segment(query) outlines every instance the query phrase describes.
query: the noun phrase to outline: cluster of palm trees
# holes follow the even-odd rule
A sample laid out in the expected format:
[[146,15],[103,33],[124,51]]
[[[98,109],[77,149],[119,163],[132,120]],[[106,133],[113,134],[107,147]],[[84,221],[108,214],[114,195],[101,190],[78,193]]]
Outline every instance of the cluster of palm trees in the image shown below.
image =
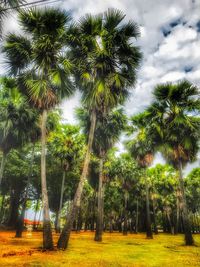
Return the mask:
[[[153,93],[154,95],[154,101],[145,111],[133,117],[132,122],[134,129],[137,133],[137,136],[127,143],[128,148],[133,157],[137,160],[140,165],[145,168],[151,165],[155,152],[160,151],[168,163],[172,165],[179,173],[178,177],[179,187],[178,201],[180,202],[185,234],[186,245],[192,245],[194,241],[192,237],[185,194],[183,176],[183,168],[187,163],[195,161],[199,148],[200,126],[200,120],[199,116],[200,108],[200,94],[199,89],[188,81],[184,80],[176,84],[169,83],[156,86]],[[148,237],[152,238],[151,224],[149,212],[148,182],[146,182],[146,191],[147,221]]]
[[23,34],[9,34],[6,38],[3,50],[5,54],[10,73],[16,80],[17,86],[32,108],[38,112],[40,116],[41,142],[41,178],[43,211],[43,222],[44,232],[43,245],[45,249],[53,249],[53,243],[49,213],[49,208],[46,179],[46,127],[48,112],[52,109],[64,98],[71,96],[74,92],[77,86],[82,92],[82,101],[91,114],[87,149],[82,172],[71,210],[58,242],[58,247],[64,250],[67,246],[73,221],[73,219],[81,203],[81,198],[84,182],[87,176],[88,168],[95,130],[98,119],[97,112],[100,116],[103,124],[107,123],[107,117],[113,108],[123,104],[127,97],[130,89],[136,81],[136,71],[141,58],[141,53],[138,47],[132,44],[130,40],[139,36],[139,31],[137,26],[134,22],[122,23],[125,16],[121,11],[111,9],[104,13],[96,16],[87,15],[80,20],[79,23],[72,23],[70,15],[64,11],[56,9],[31,9],[26,11],[20,10],[18,18]]
[[[58,9],[31,9],[19,11],[18,18],[22,34],[11,33],[6,37],[3,50],[11,78],[4,78],[4,88],[0,93],[5,94],[11,93],[14,98],[8,110],[9,103],[5,103],[8,114],[1,110],[0,133],[1,137],[0,146],[3,155],[1,164],[0,181],[2,180],[6,156],[11,149],[29,142],[34,145],[35,140],[41,139],[41,181],[43,213],[43,249],[53,249],[53,242],[49,209],[46,170],[47,135],[49,128],[53,127],[51,119],[52,113],[63,99],[68,98],[74,94],[76,89],[80,90],[82,97],[81,101],[83,108],[77,109],[77,116],[80,120],[83,131],[87,137],[87,145],[85,149],[83,138],[79,136],[77,128],[62,127],[57,130],[57,135],[49,137],[49,148],[54,156],[60,158],[63,171],[61,194],[57,224],[58,232],[60,228],[60,214],[63,203],[63,191],[66,172],[79,156],[80,148],[85,151],[80,178],[71,207],[66,216],[66,221],[59,238],[57,246],[60,250],[67,248],[74,220],[80,209],[84,185],[87,178],[92,150],[98,161],[99,166],[98,189],[98,207],[95,240],[102,241],[104,210],[104,185],[107,179],[106,170],[106,160],[110,150],[118,140],[122,131],[128,131],[132,138],[127,144],[128,150],[143,171],[143,177],[147,176],[146,169],[151,165],[156,152],[160,151],[169,163],[179,170],[179,201],[182,207],[182,214],[187,245],[193,244],[184,190],[182,168],[186,163],[195,159],[198,149],[200,121],[198,116],[200,108],[199,92],[197,88],[185,80],[177,84],[166,84],[157,86],[154,91],[154,102],[142,113],[132,117],[130,126],[122,108],[136,82],[136,75],[142,56],[140,49],[134,44],[134,40],[139,37],[139,29],[137,24],[132,21],[124,22],[125,15],[121,11],[112,9],[95,16],[88,14],[81,18],[78,22],[74,22],[69,13]],[[147,238],[152,238],[151,220],[149,204],[149,185],[145,178],[146,203]],[[129,184],[122,173],[122,187],[124,191],[125,215],[126,215]],[[12,113],[12,104],[15,109],[22,109],[23,116],[15,117]],[[21,236],[24,214],[24,209],[22,209],[19,224],[19,236]],[[116,166],[117,173],[113,172],[114,177],[123,170]],[[136,170],[135,164],[129,170]],[[27,205],[25,200],[23,204],[23,208]],[[2,124],[6,121],[7,125]]]

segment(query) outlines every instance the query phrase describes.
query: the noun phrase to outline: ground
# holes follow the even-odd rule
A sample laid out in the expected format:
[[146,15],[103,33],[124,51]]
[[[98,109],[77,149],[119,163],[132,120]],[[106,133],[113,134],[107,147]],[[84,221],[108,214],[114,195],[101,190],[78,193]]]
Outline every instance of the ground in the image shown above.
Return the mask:
[[[124,236],[118,233],[111,234],[107,233],[104,234],[102,243],[93,242],[94,233],[89,232],[78,233],[80,234],[73,233],[70,240],[70,244],[68,250],[64,251],[42,252],[39,248],[41,245],[42,237],[42,233],[33,233],[31,237],[27,232],[22,239],[18,239],[14,238],[14,232],[0,232],[0,267],[7,267],[12,266],[19,267],[38,267],[42,266],[49,267],[55,267],[59,266],[70,267],[126,267],[163,266],[166,267],[183,267],[188,266],[193,267],[200,266],[200,235],[194,235],[196,246],[190,247],[183,246],[183,235],[174,236],[166,234],[155,235],[153,240],[148,240],[145,238],[145,234],[131,234],[127,236]],[[55,243],[58,237],[59,236],[54,235]]]

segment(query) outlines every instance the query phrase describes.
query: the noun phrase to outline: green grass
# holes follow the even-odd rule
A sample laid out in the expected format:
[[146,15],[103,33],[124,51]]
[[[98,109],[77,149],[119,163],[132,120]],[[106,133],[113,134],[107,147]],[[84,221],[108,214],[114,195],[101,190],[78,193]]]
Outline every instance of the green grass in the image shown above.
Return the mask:
[[[114,267],[129,266],[133,267],[140,266],[140,267],[147,266],[181,267],[188,266],[193,267],[200,266],[200,235],[194,235],[196,246],[188,247],[184,245],[183,235],[174,236],[166,234],[155,235],[153,240],[147,240],[144,234],[131,234],[127,236],[124,236],[118,233],[110,234],[104,234],[102,243],[93,242],[94,233],[90,233],[72,234],[69,247],[67,251],[42,252],[35,249],[41,245],[41,233],[33,234],[33,237],[26,237],[26,233],[24,239],[13,239],[14,233],[0,233],[1,256],[5,256],[0,258],[0,266],[24,266],[28,267],[37,266],[55,267],[60,266],[79,267]],[[12,253],[16,255],[8,255]],[[57,237],[56,235],[55,240],[56,242]]]

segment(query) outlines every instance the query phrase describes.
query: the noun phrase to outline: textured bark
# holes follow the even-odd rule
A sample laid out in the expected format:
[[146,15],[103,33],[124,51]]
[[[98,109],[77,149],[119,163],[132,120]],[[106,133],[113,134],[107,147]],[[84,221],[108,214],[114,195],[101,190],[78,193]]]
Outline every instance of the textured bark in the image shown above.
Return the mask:
[[193,240],[191,228],[188,212],[186,200],[184,186],[183,178],[182,167],[182,163],[180,159],[179,161],[179,176],[178,176],[180,191],[180,202],[182,209],[182,210],[183,228],[185,236],[185,244],[188,245],[192,245],[194,244],[194,240]]
[[95,236],[94,240],[97,241],[101,242],[102,241],[103,227],[103,217],[104,213],[103,200],[104,196],[103,189],[103,165],[104,161],[103,157],[100,158],[99,171],[99,177],[98,194],[98,208],[97,212],[96,227]]
[[67,248],[70,236],[70,234],[75,216],[80,206],[81,198],[85,179],[86,179],[88,171],[88,169],[90,161],[90,154],[91,152],[94,135],[95,128],[96,124],[96,112],[97,111],[93,110],[91,116],[91,123],[89,135],[88,142],[87,150],[84,162],[83,170],[80,179],[74,198],[74,200],[66,221],[65,225],[62,231],[57,244],[58,249],[60,249],[64,250]]
[[41,133],[41,145],[42,149],[41,154],[41,176],[42,194],[43,214],[43,248],[46,249],[53,249],[53,242],[52,235],[50,218],[49,211],[49,206],[47,189],[46,178],[46,127],[47,115],[47,111],[45,110],[44,109],[42,114]]
[[64,169],[63,174],[61,189],[60,199],[59,208],[58,215],[56,225],[56,232],[59,233],[60,233],[60,220],[61,212],[63,204],[63,200],[64,188],[65,182],[66,172]]
[[149,196],[149,188],[147,179],[145,179],[145,183],[146,197],[146,236],[148,239],[152,239],[153,237],[151,226],[151,220],[150,211]]
[[4,170],[6,158],[6,154],[3,152],[1,161],[0,172],[0,187],[2,182]]

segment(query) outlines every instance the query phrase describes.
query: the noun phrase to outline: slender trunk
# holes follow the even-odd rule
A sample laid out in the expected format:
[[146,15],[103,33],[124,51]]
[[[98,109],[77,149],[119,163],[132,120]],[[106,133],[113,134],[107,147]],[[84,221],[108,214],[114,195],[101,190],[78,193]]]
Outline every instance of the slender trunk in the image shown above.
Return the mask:
[[128,216],[127,211],[128,196],[128,192],[126,191],[125,190],[124,197],[124,224],[123,231],[123,235],[127,235],[128,233],[128,223],[127,221],[128,219],[127,216],[128,218],[127,214]]
[[2,156],[0,170],[0,187],[2,182],[4,170],[6,158],[6,153],[4,152],[3,151]]
[[113,216],[111,211],[111,214],[109,222],[109,232],[112,233],[113,233]]
[[185,238],[185,244],[188,245],[193,245],[194,243],[194,241],[192,235],[190,222],[188,212],[186,200],[184,186],[183,178],[182,167],[182,163],[180,159],[179,161],[179,177],[180,195],[180,200],[182,208],[182,215],[183,223]]
[[96,122],[96,111],[93,109],[91,116],[91,123],[89,135],[88,142],[87,150],[84,162],[83,170],[80,179],[74,198],[74,200],[68,216],[64,227],[59,238],[57,245],[58,249],[62,249],[64,250],[67,248],[73,223],[76,213],[80,206],[81,198],[85,179],[86,179],[88,171],[88,169],[90,161],[90,155],[92,147]]
[[21,238],[24,226],[24,219],[25,215],[26,207],[28,196],[28,192],[31,178],[32,174],[34,158],[34,150],[35,146],[33,144],[32,153],[31,151],[31,156],[29,172],[27,181],[25,191],[24,199],[22,205],[22,210],[17,222],[16,233],[15,237],[17,238]]
[[50,218],[48,197],[46,179],[46,127],[47,115],[47,111],[43,110],[42,116],[41,131],[41,145],[42,149],[41,154],[41,176],[42,194],[43,214],[43,248],[46,249],[53,249],[53,240],[52,235]]
[[156,215],[155,200],[154,196],[152,196],[152,204],[153,212],[154,226],[154,233],[157,234],[158,234],[157,222],[156,218],[157,220]]
[[139,210],[139,206],[138,199],[137,197],[136,204],[136,218],[135,229],[135,233],[138,233],[138,220]]
[[36,204],[34,217],[33,226],[33,230],[36,230],[36,223],[37,213],[39,205],[39,196],[38,196]]
[[170,208],[168,207],[165,208],[166,212],[166,216],[168,221],[171,234],[174,234],[173,228],[171,220],[170,212]]
[[7,224],[7,226],[12,227],[14,229],[15,229],[17,222],[19,214],[19,209],[20,203],[19,198],[20,200],[20,192],[18,188],[16,189],[11,190],[10,199],[10,205],[9,218]]
[[61,189],[61,193],[60,198],[59,208],[57,221],[56,228],[56,232],[59,233],[60,233],[60,220],[61,212],[63,204],[63,200],[64,188],[65,182],[66,172],[64,169],[63,174]]
[[145,183],[146,195],[146,236],[148,239],[152,239],[153,237],[151,226],[151,220],[150,211],[149,196],[149,188],[147,179],[145,179]]
[[175,235],[178,234],[179,229],[180,215],[180,200],[179,202],[180,196],[180,190],[178,186],[176,193],[176,215],[175,226],[174,233]]
[[0,214],[0,223],[1,223],[3,219],[4,209],[5,198],[5,194],[3,194],[2,197],[1,205]]
[[36,228],[37,230],[40,224],[41,219],[42,209],[40,209],[39,216]]
[[94,240],[97,241],[101,242],[102,241],[103,227],[103,212],[104,214],[103,207],[103,165],[104,161],[103,157],[100,158],[99,171],[99,177],[98,194],[98,208],[97,212],[96,227],[95,236]]

